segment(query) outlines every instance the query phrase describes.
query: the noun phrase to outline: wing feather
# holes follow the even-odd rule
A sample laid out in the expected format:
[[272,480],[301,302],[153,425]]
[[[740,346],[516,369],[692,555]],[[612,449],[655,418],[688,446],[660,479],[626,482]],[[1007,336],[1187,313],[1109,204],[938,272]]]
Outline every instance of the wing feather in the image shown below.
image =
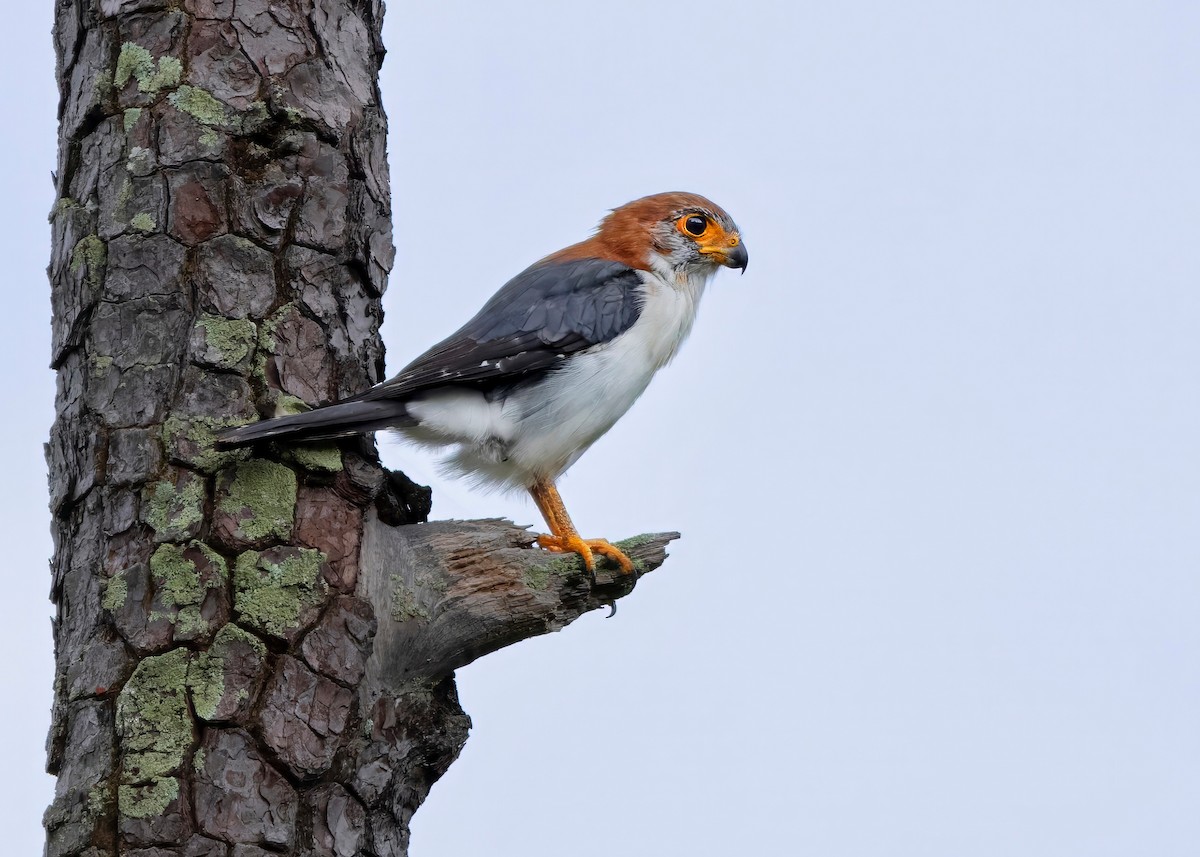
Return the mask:
[[615,338],[635,324],[641,310],[641,280],[637,271],[622,263],[599,259],[540,262],[513,278],[461,329],[417,358],[396,376],[361,395],[356,399],[406,398],[425,389],[447,385],[467,385],[487,389],[521,380],[534,372],[551,369],[572,354]]

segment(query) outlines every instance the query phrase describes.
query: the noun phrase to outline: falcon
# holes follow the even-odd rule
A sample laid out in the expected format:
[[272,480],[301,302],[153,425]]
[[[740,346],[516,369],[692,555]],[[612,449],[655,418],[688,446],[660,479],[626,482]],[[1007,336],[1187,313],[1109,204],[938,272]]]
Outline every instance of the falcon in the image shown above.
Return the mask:
[[579,553],[588,571],[594,572],[596,553],[615,562],[625,574],[633,571],[632,561],[609,540],[581,538],[556,487],[556,480],[634,404],[658,370],[670,362],[690,332],[706,285],[720,266],[746,270],[749,258],[736,224],[724,210],[699,194],[672,192],[644,197],[610,211],[590,238],[545,257],[508,281],[465,326],[415,359],[396,376],[352,398],[300,414],[278,417],[226,431],[218,440],[224,448],[269,440],[314,441],[388,429],[420,444],[447,450],[446,469],[485,485],[528,490],[551,532],[535,539],[544,550]]

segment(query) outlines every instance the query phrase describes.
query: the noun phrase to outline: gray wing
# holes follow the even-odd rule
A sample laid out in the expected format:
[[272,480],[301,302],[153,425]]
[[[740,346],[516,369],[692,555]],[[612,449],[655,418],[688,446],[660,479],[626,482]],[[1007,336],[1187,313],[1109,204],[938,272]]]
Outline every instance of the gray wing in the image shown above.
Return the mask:
[[461,329],[417,358],[396,376],[355,398],[360,401],[406,397],[423,390],[447,384],[489,389],[517,382],[536,372],[552,369],[572,354],[615,338],[635,324],[641,310],[641,280],[637,271],[621,263],[598,259],[539,262],[512,279]]
[[486,390],[521,382],[537,372],[553,369],[570,355],[615,338],[635,324],[641,310],[641,280],[636,270],[619,263],[596,259],[539,262],[507,283],[463,328],[416,359],[397,376],[353,398],[300,414],[281,417],[227,430],[217,438],[218,447],[229,448],[272,439],[317,440],[411,424],[403,400],[423,390],[444,385],[464,385]]

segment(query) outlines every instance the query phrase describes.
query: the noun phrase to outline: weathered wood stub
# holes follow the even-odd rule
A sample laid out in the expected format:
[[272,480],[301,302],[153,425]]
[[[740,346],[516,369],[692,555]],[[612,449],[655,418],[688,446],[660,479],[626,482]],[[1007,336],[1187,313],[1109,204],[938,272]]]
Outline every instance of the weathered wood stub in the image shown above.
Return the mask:
[[[61,128],[52,223],[53,365],[58,371],[57,418],[47,447],[55,544],[52,572],[57,668],[48,766],[58,777],[56,797],[45,815],[48,857],[116,855],[406,855],[409,818],[464,743],[470,722],[457,703],[452,670],[504,645],[557,628],[631,590],[635,580],[601,568],[593,583],[576,561],[530,549],[531,535],[503,521],[424,523],[429,491],[381,468],[370,443],[217,452],[212,433],[227,425],[356,393],[381,378],[380,301],[393,260],[384,119],[377,89],[382,2],[371,0],[59,0],[55,28]],[[644,571],[661,564],[669,533],[625,543]]]

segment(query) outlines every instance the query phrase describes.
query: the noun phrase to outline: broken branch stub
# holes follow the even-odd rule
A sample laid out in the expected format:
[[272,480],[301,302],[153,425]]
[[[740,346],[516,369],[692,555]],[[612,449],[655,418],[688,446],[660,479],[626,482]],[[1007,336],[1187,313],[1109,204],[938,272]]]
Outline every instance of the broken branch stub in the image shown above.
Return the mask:
[[530,548],[535,536],[507,520],[442,521],[396,527],[387,526],[371,513],[365,524],[361,559],[365,570],[358,594],[372,604],[379,625],[366,673],[369,693],[392,692],[415,681],[441,678],[482,656],[518,641],[561,629],[588,611],[610,605],[631,592],[641,576],[659,567],[667,557],[666,546],[678,533],[642,535],[617,544],[635,561],[635,573],[623,574],[610,562],[599,560],[594,578],[585,571],[580,557]]

